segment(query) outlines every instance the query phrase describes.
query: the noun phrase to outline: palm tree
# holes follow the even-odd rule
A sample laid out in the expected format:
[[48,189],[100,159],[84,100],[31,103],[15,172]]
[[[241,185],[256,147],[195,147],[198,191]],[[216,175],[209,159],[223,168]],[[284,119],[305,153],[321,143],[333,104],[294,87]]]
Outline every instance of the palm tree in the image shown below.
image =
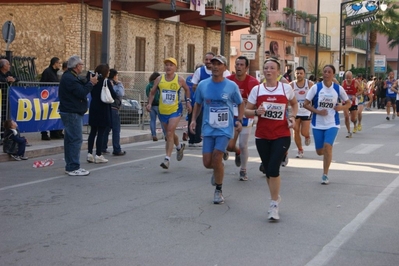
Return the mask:
[[397,46],[398,46],[398,53],[397,58],[398,56],[397,66],[397,70],[399,70],[399,33],[397,30],[399,26],[397,23],[391,23],[390,28],[390,32],[388,36],[388,41],[389,47],[391,50]]
[[266,10],[265,0],[251,0],[250,3],[250,22],[249,20],[250,26],[249,33],[252,34],[256,34],[257,36],[257,51],[255,55],[255,60],[252,61],[250,65],[249,74],[255,76],[256,71],[261,69],[260,68],[259,60],[260,58],[260,49],[259,49],[261,45],[261,33],[262,23],[265,19],[265,8]]
[[[392,28],[392,24],[399,20],[399,14],[397,11],[399,7],[395,2],[398,2],[394,0],[386,0],[385,2],[388,6],[387,10],[383,11],[379,10],[376,15],[376,19],[375,20],[360,24],[352,27],[352,31],[354,35],[363,34],[369,31],[369,35],[370,61],[370,66],[374,66],[375,58],[375,53],[377,42],[377,34],[379,33],[384,35],[389,36]],[[370,75],[374,75],[374,67],[370,67]]]

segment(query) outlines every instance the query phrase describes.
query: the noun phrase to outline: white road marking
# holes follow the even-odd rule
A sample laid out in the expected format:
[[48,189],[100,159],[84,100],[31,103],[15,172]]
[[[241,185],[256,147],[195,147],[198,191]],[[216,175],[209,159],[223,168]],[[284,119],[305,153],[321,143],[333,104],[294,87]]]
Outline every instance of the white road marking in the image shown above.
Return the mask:
[[369,154],[385,145],[379,144],[360,144],[353,148],[346,151],[345,152],[345,153],[358,154]]
[[[18,184],[16,185],[8,186],[1,188],[0,187],[0,191],[3,191],[15,188],[31,185],[40,183],[54,180],[67,177],[72,178],[66,174],[58,176],[44,179],[43,179],[25,183]],[[161,155],[153,156],[139,159],[130,161],[107,165],[93,169],[90,170],[90,172],[94,172],[101,171],[101,170],[122,165],[134,163],[157,158],[166,156],[163,154]],[[84,178],[84,176],[76,176],[79,178]]]
[[399,176],[391,183],[361,212],[348,224],[343,228],[335,238],[326,245],[323,248],[313,259],[306,264],[306,266],[318,266],[327,265],[330,261],[340,249],[358,230],[366,221],[369,217],[373,215],[378,209],[387,199],[392,193],[399,185]]
[[375,126],[372,128],[377,128],[384,129],[391,128],[395,126],[394,124],[382,124]]

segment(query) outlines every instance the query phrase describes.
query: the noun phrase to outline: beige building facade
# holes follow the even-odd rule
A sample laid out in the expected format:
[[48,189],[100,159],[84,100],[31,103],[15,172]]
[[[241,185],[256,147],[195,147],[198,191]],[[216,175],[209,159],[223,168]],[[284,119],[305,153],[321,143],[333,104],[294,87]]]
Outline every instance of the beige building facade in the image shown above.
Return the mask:
[[[93,69],[100,63],[101,53],[102,19],[102,8],[82,2],[71,1],[55,3],[42,2],[12,3],[5,1],[1,1],[0,15],[3,23],[9,20],[15,25],[16,33],[15,40],[8,46],[15,56],[28,56],[36,58],[37,73],[41,73],[48,65],[52,57],[57,56],[63,61],[76,54],[82,57],[85,63],[85,69]],[[192,72],[196,63],[203,61],[203,55],[209,51],[220,53],[220,47],[221,39],[220,30],[203,23],[182,23],[179,15],[165,18],[154,18],[150,16],[142,16],[125,11],[121,8],[125,3],[119,2],[119,6],[111,10],[109,65],[122,71],[163,71],[163,59],[167,57],[174,57],[178,60],[178,72]],[[229,28],[227,28],[225,36],[225,45],[224,50],[228,52],[230,44]],[[6,42],[0,42],[0,54],[5,54]],[[239,23],[248,25],[248,19],[239,17]],[[179,2],[184,8],[187,3]],[[228,15],[232,18],[231,22],[236,18],[232,15]]]

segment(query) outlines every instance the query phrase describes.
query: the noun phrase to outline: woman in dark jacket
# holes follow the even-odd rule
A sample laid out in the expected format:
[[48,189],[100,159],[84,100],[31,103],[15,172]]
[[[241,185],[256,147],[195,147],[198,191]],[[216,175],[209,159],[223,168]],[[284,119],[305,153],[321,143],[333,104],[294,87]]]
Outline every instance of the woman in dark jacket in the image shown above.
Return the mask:
[[[90,133],[88,139],[88,150],[87,161],[91,163],[104,163],[108,162],[101,153],[102,149],[103,139],[105,135],[106,128],[112,126],[111,115],[111,104],[108,104],[101,101],[101,93],[103,85],[105,79],[107,84],[113,98],[115,99],[116,95],[112,87],[112,83],[107,79],[109,75],[110,67],[106,64],[101,64],[95,68],[95,72],[101,75],[97,84],[93,88],[91,92],[91,100],[89,110],[89,124],[91,128]],[[96,154],[97,155],[93,156],[93,151],[94,141],[97,135],[96,144]]]

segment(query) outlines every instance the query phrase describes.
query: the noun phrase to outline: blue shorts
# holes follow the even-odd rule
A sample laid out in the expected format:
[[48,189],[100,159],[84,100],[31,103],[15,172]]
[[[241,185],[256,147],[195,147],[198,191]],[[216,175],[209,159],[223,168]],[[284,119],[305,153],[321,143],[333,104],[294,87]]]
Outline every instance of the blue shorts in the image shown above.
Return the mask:
[[177,117],[181,117],[182,115],[182,107],[179,103],[179,106],[178,110],[174,113],[167,115],[159,114],[159,120],[163,123],[168,124],[169,120],[169,119]]
[[324,130],[312,128],[314,139],[316,151],[317,149],[321,149],[324,147],[324,143],[326,143],[332,146],[336,138],[339,128],[335,127],[334,127]]
[[207,153],[213,153],[214,150],[218,150],[222,152],[225,152],[230,139],[226,136],[214,136],[216,137],[210,136],[205,136],[207,137],[203,137],[203,148],[202,150],[204,154]]

